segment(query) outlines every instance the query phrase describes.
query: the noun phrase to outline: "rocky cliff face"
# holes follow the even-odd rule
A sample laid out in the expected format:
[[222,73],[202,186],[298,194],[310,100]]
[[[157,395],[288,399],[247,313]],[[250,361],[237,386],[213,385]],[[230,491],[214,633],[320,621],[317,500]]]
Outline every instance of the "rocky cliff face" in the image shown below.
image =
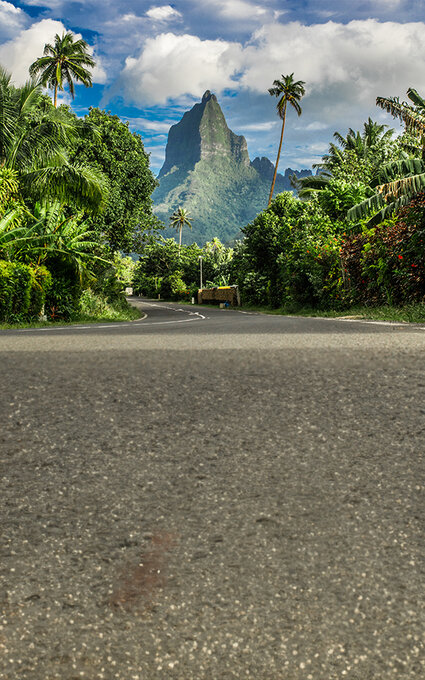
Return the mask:
[[[266,206],[274,165],[266,158],[256,158],[251,164],[245,138],[234,133],[228,128],[225,118],[215,95],[207,91],[200,102],[184,114],[180,122],[170,128],[166,150],[165,162],[158,176],[160,184],[153,194],[154,211],[167,226],[170,215],[180,206],[186,208],[190,214],[193,230],[186,233],[185,242],[197,241],[200,245],[216,236],[225,241],[231,240],[240,235],[240,229],[251,220]],[[277,174],[276,191],[291,190],[289,176],[294,172],[288,168],[284,176]],[[311,172],[302,170],[303,175]]]

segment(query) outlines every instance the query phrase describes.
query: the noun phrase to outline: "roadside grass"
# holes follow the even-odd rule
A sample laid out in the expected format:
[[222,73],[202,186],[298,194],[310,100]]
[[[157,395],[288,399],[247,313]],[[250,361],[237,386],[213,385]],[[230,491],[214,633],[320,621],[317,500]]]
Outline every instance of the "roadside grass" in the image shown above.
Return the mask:
[[372,320],[402,322],[407,323],[421,323],[425,322],[425,304],[421,303],[417,303],[400,307],[394,307],[386,305],[373,307],[363,306],[355,306],[339,310],[320,310],[311,308],[291,309],[284,308],[272,309],[265,307],[246,306],[239,308],[244,311],[256,311],[261,313],[294,316],[331,318],[344,318]]
[[114,303],[109,303],[104,299],[97,296],[95,300],[92,296],[89,300],[83,300],[81,311],[70,320],[65,320],[59,319],[55,321],[49,321],[37,320],[24,322],[8,323],[0,323],[0,330],[52,327],[67,326],[81,324],[93,324],[101,322],[118,322],[138,320],[144,315],[139,309],[131,305],[125,300],[119,300]]
[[[425,323],[425,303],[416,303],[399,307],[395,307],[387,305],[379,306],[357,306],[349,307],[337,310],[326,310],[310,308],[309,307],[296,309],[293,307],[272,308],[265,306],[244,305],[236,309],[241,311],[254,312],[265,314],[278,315],[311,317],[334,318],[345,318],[401,322],[408,323]],[[201,307],[210,308],[217,308],[217,305],[202,304]],[[186,301],[179,301],[178,304],[191,304]]]

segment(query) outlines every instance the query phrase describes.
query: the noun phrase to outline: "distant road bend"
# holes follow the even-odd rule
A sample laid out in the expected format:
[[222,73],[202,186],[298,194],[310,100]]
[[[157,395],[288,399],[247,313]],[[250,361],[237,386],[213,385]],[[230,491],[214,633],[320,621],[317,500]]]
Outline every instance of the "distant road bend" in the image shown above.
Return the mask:
[[362,321],[286,317],[135,299],[147,315],[143,320],[119,324],[99,324],[0,332],[1,412],[0,449],[2,509],[0,547],[0,678],[6,680],[96,680],[247,680],[421,680],[425,677],[424,534],[425,370],[425,327],[418,324],[382,324]]

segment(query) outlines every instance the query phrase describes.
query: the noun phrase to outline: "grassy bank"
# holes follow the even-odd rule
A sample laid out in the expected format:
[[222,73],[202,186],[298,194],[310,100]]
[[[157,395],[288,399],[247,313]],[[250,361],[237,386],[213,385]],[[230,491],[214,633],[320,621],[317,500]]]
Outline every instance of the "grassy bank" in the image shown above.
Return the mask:
[[373,307],[361,306],[355,306],[340,310],[321,310],[309,308],[304,308],[296,310],[284,308],[272,309],[267,307],[253,306],[246,306],[239,308],[244,311],[253,311],[261,313],[283,315],[313,317],[336,318],[351,318],[412,323],[425,323],[425,304],[420,303],[400,307],[382,306]]
[[[413,323],[425,323],[425,303],[417,303],[398,307],[394,307],[386,305],[382,306],[355,306],[337,310],[323,310],[311,308],[306,308],[294,309],[293,307],[287,308],[272,308],[265,306],[260,306],[244,305],[238,308],[241,311],[253,312],[276,315],[333,318],[346,318]],[[213,308],[217,308],[217,305],[212,305],[204,304],[203,307]],[[181,301],[177,304],[191,304],[186,301]]]
[[54,327],[67,325],[95,323],[104,322],[120,322],[137,320],[143,316],[143,313],[135,307],[130,305],[126,300],[120,299],[113,302],[107,302],[106,298],[98,295],[86,294],[82,298],[80,311],[69,320],[59,319],[55,321],[37,321],[10,323],[0,323],[0,330],[30,328]]

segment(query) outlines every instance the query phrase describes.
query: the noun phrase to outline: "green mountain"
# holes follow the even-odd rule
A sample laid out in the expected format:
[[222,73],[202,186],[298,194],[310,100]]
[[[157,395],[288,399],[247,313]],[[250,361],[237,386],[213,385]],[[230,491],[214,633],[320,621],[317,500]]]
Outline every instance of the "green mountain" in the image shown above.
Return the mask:
[[[200,102],[184,114],[180,122],[170,128],[167,144],[165,162],[158,176],[159,186],[153,193],[154,211],[167,226],[171,215],[180,205],[189,212],[193,230],[183,230],[183,242],[188,243],[195,241],[201,244],[217,235],[225,243],[240,236],[240,229],[254,218],[267,204],[274,167],[267,158],[256,158],[252,163],[249,158],[246,140],[229,129],[222,111],[215,95],[207,91]],[[285,190],[291,190],[289,175],[304,176],[312,173],[308,170],[296,171],[287,168],[285,175],[277,174],[275,193]],[[166,236],[176,233],[167,229]]]

